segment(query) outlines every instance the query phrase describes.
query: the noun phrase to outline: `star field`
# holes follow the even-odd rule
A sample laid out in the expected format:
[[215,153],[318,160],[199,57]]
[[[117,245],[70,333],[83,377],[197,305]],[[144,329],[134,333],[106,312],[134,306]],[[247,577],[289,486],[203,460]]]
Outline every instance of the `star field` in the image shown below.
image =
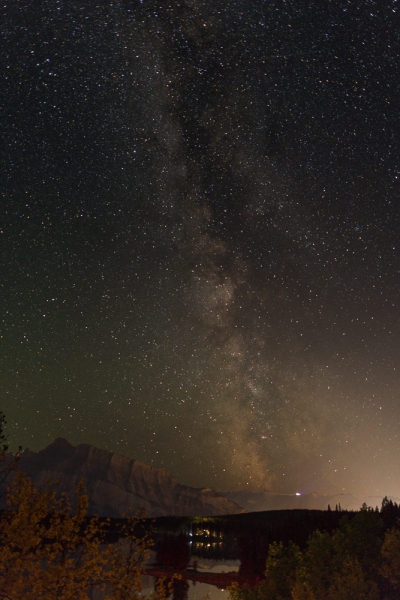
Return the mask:
[[74,444],[90,443],[168,470],[182,483],[219,489],[269,489],[284,493],[304,492],[400,495],[399,385],[400,381],[399,96],[400,67],[399,8],[397,0],[355,2],[243,1],[230,2],[190,0],[170,3],[152,0],[77,3],[56,1],[6,3],[2,10],[2,123],[1,300],[0,410],[6,414],[11,445],[39,450],[60,435]]

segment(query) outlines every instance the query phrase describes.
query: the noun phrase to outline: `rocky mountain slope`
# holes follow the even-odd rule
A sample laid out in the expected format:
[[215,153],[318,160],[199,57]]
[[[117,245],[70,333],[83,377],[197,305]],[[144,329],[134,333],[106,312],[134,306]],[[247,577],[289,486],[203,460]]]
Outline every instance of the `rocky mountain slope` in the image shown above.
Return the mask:
[[24,451],[19,466],[33,481],[37,487],[42,488],[50,481],[59,481],[59,490],[72,494],[80,479],[84,480],[89,498],[89,513],[101,516],[119,517],[130,509],[134,510],[143,507],[149,517],[168,515],[191,516],[211,516],[244,512],[239,505],[207,488],[199,489],[182,485],[168,473],[117,453],[103,450],[87,444],[81,444],[75,447],[63,438],[57,438],[54,442],[39,452]]

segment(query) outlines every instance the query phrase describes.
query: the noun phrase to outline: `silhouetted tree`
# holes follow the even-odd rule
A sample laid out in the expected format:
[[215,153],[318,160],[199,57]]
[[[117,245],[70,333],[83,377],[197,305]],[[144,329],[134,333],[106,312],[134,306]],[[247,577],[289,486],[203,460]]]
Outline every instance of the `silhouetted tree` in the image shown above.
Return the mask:
[[21,446],[16,453],[9,452],[9,445],[7,436],[5,435],[4,428],[6,424],[6,419],[4,414],[0,410],[0,495],[3,495],[5,488],[3,485],[9,476],[11,472],[16,471],[22,450]]
[[175,578],[172,583],[172,596],[173,600],[188,600],[189,582],[183,579],[179,579]]
[[181,533],[176,536],[172,535],[165,535],[158,546],[156,558],[157,562],[166,567],[177,570],[181,570],[186,569],[190,561],[190,548],[188,542],[188,538],[185,534]]
[[384,523],[385,528],[391,528],[399,526],[400,512],[400,506],[395,502],[394,502],[386,496],[383,498],[380,512]]

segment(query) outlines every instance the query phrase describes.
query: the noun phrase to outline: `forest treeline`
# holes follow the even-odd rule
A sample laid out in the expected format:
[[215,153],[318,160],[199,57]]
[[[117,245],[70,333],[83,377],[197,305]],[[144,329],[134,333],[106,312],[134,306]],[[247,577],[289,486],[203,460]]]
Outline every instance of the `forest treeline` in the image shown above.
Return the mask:
[[230,592],[231,600],[393,600],[400,599],[400,506],[385,497],[380,510],[363,505],[360,511],[352,513],[343,513],[336,528],[332,532],[315,529],[308,538],[304,546],[294,541],[273,541],[268,547],[262,575],[254,573],[254,565],[248,562],[249,573],[242,569],[242,586],[234,585]]
[[156,525],[165,531],[186,534],[188,539],[210,541],[209,557],[224,559],[223,552],[216,541],[235,544],[236,557],[240,559],[239,584],[232,587],[230,600],[400,600],[400,506],[388,498],[384,498],[381,507],[372,508],[364,504],[359,511],[347,511],[338,506],[333,510],[290,510],[272,511],[207,518],[191,518],[165,517],[155,520]]

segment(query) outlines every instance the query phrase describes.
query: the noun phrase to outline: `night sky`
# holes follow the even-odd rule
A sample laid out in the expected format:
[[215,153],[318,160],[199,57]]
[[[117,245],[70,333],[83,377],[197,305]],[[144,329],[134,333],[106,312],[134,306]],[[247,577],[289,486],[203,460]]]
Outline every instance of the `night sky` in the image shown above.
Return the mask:
[[273,0],[117,0],[110,2],[51,0],[6,1],[2,9],[2,132],[0,409],[7,415],[7,433],[11,443],[39,451],[60,435],[74,444],[90,443],[168,470],[182,483],[221,490],[264,489],[285,493],[306,492],[400,495],[400,197],[400,13],[398,0],[331,1]]

